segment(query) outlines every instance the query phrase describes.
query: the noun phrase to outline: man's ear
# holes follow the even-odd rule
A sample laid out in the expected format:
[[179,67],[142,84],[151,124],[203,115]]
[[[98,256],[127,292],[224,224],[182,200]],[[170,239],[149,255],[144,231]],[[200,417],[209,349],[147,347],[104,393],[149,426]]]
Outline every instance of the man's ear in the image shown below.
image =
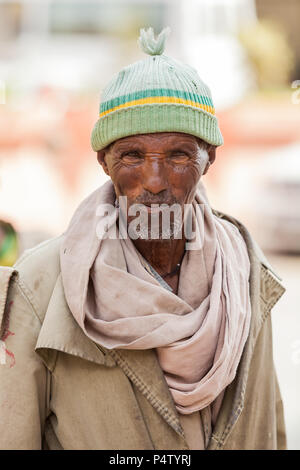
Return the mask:
[[109,174],[109,173],[107,165],[105,158],[107,150],[108,149],[103,149],[99,151],[97,151],[97,159],[99,163],[102,167],[104,171],[108,176]]
[[207,164],[203,173],[203,175],[207,173],[208,170],[215,160],[216,156],[216,146],[211,145],[207,150],[209,157],[208,163]]

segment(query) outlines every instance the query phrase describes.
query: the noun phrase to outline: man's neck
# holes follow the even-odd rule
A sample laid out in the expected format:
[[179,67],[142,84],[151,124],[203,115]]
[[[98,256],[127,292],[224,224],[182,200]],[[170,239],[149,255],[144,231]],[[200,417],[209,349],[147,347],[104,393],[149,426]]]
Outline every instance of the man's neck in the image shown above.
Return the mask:
[[152,267],[162,276],[163,276],[176,270],[177,265],[181,263],[185,250],[185,238],[181,239],[163,240],[155,240],[151,241],[140,239],[132,240],[136,248]]

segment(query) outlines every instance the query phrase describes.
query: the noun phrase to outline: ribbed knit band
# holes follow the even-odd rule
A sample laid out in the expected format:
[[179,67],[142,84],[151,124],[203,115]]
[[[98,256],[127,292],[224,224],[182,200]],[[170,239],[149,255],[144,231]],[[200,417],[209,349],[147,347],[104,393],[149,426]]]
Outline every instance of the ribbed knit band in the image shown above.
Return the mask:
[[[164,55],[154,55],[155,49],[155,41],[152,36],[150,40],[145,34],[143,48],[147,50],[147,38],[151,44],[151,56],[128,66],[115,75],[103,92],[99,112],[99,118],[94,127],[91,138],[91,144],[94,151],[101,150],[115,140],[131,135],[162,132],[180,132],[194,135],[211,144],[218,146],[223,144],[223,140],[218,124],[210,91],[206,84],[201,80],[196,70],[191,67]],[[161,40],[159,44],[160,52],[162,49]]]
[[104,118],[99,118],[93,129],[91,142],[93,150],[96,151],[103,149],[112,142],[121,138],[132,135],[160,132],[181,132],[196,136],[209,143],[217,146],[222,145],[223,139],[217,124],[217,119],[206,112],[183,105],[175,105],[157,104],[155,105],[146,105],[126,108],[121,111],[116,111]]

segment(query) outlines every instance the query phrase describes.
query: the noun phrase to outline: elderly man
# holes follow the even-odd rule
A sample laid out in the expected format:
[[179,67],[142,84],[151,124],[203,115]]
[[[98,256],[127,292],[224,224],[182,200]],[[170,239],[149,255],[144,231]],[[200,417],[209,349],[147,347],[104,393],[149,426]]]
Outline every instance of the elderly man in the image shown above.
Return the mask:
[[1,405],[0,448],[8,449],[285,449],[285,435],[282,403],[272,356],[271,310],[285,290],[245,227],[234,218],[211,209],[200,178],[214,161],[216,149],[223,142],[216,118],[210,92],[195,70],[164,55],[165,29],[156,40],[151,29],[141,32],[140,43],[148,57],[121,70],[104,90],[99,117],[92,134],[92,146],[102,167],[111,179],[86,199],[76,211],[67,231],[60,237],[47,241],[27,252],[13,267],[1,269],[1,312],[2,364],[0,368],[0,401]]

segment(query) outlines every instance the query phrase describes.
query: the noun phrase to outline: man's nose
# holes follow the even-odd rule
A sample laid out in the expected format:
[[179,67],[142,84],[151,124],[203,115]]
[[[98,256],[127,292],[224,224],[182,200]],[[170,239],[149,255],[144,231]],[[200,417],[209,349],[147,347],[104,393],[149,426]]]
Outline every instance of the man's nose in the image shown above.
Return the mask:
[[157,194],[167,189],[168,187],[168,181],[166,175],[165,169],[164,160],[161,156],[153,154],[147,155],[144,167],[143,184],[144,189],[154,194]]

